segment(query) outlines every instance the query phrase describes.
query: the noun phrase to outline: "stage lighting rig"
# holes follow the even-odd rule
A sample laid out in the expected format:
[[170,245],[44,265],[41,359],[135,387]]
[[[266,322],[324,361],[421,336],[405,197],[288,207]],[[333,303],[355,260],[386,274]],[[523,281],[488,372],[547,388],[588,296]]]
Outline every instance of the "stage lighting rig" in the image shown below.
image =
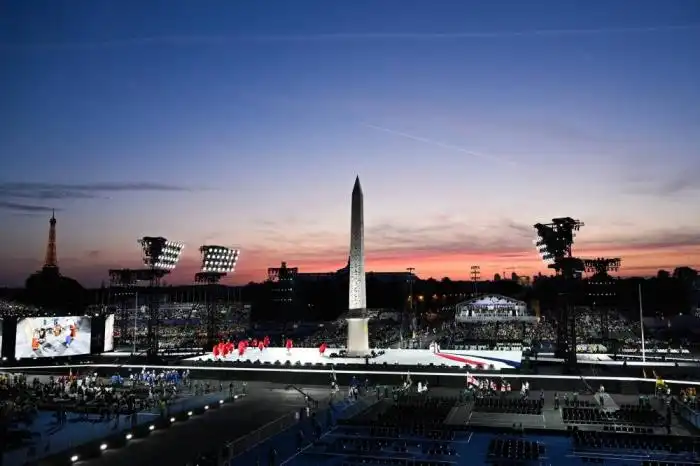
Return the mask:
[[184,247],[183,243],[171,241],[163,237],[155,236],[145,236],[137,241],[142,249],[143,264],[147,267],[143,272],[150,282],[149,293],[149,313],[147,337],[148,342],[147,351],[148,358],[157,359],[158,349],[159,305],[158,289],[162,278],[174,270],[180,259]]
[[137,271],[130,269],[110,269],[108,273],[110,278],[110,287],[131,287],[137,285]]
[[618,271],[621,266],[621,258],[596,258],[594,259],[585,259],[583,260],[586,272],[592,273],[595,275],[606,275],[612,271]]
[[586,280],[586,296],[589,303],[600,312],[602,335],[603,339],[609,339],[609,308],[616,306],[617,296],[617,284],[615,279],[610,276],[609,272],[614,271],[618,271],[621,266],[621,258],[604,258],[601,257],[592,259],[584,259],[583,261],[587,272],[593,275]]
[[207,288],[212,287],[220,283],[221,279],[234,271],[240,256],[240,250],[217,245],[204,245],[199,248],[201,256],[201,271],[195,275],[195,283],[199,285],[210,285],[204,288],[204,303],[208,317],[207,332],[207,349],[210,349],[214,344],[217,338],[217,327],[218,315],[216,311],[217,306],[209,302],[209,295]]
[[557,356],[565,358],[570,368],[576,364],[576,326],[575,311],[571,301],[571,295],[575,293],[576,279],[580,278],[585,268],[585,264],[581,259],[573,257],[572,248],[577,232],[586,224],[570,217],[553,218],[549,224],[538,223],[534,225],[538,238],[533,241],[548,267],[555,270],[561,281],[560,285],[562,301],[558,320],[557,339]]
[[570,217],[564,217],[562,218],[555,218],[548,224],[536,223],[534,227],[537,233],[538,237],[534,242],[542,258],[549,267],[568,278],[574,278],[580,275],[585,268],[583,262],[579,259],[572,257],[572,247],[577,233],[585,224],[579,220],[575,220]]

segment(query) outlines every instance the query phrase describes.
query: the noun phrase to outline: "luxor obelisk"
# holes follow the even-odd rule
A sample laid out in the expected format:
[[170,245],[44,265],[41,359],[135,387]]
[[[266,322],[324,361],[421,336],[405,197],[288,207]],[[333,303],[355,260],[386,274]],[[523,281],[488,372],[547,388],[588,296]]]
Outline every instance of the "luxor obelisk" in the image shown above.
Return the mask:
[[363,208],[363,194],[358,175],[352,193],[350,253],[349,264],[349,310],[346,318],[348,331],[347,346],[348,355],[352,357],[362,357],[369,354],[368,325],[368,319],[366,309],[366,285],[364,261],[364,231]]

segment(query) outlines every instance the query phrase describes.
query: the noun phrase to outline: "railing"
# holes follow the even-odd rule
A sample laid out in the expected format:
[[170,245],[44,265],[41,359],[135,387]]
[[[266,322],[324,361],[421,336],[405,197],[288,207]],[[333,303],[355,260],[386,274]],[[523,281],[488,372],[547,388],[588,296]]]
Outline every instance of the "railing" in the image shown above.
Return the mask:
[[690,407],[680,402],[674,397],[672,401],[675,408],[678,412],[681,417],[695,427],[700,429],[700,413],[699,413]]
[[268,439],[284,431],[299,422],[299,412],[295,413],[289,413],[255,430],[243,437],[231,442],[227,445],[229,458],[233,458],[253,448]]
[[[223,465],[238,464],[235,460],[246,461],[245,457],[240,457],[268,441],[274,442],[276,437],[302,421],[297,411],[281,417],[260,428],[244,437],[229,443],[227,450],[228,455],[224,454],[219,463]],[[371,394],[367,394],[351,405],[345,407],[333,417],[339,419],[348,419],[362,412],[383,398],[383,391]],[[328,423],[327,411],[337,409],[330,407],[316,411],[316,418],[324,431],[328,431],[333,425]],[[285,452],[280,450],[280,454],[284,456]],[[287,452],[288,456],[294,452]]]

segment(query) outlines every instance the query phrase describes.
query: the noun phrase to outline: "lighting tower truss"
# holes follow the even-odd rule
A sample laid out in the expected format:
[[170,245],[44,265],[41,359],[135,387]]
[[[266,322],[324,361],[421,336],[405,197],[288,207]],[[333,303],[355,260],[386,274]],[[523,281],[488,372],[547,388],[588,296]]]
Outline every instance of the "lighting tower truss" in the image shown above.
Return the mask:
[[480,266],[478,265],[472,265],[470,268],[470,272],[471,280],[473,283],[473,292],[475,296],[477,295],[478,291],[478,283],[481,277]]
[[609,272],[614,271],[618,271],[621,266],[621,258],[596,258],[594,259],[585,259],[583,260],[586,272],[593,273],[594,276],[599,275],[608,275]]
[[[120,334],[122,339],[127,335],[130,321],[129,310],[129,306],[134,294],[133,290],[138,284],[141,270],[125,269],[109,269],[110,287],[110,294],[119,305],[120,312],[119,323]],[[136,338],[135,332],[132,338]]]
[[573,368],[576,364],[576,323],[575,312],[571,296],[574,292],[575,280],[580,278],[585,267],[584,262],[580,259],[573,257],[572,250],[576,234],[585,224],[580,221],[569,217],[553,218],[551,223],[546,224],[538,223],[533,226],[539,236],[534,242],[543,259],[549,268],[554,269],[562,282],[560,311],[558,316],[557,343],[557,355],[566,359],[569,366]]
[[587,281],[586,285],[586,294],[589,302],[592,306],[600,311],[601,327],[603,332],[602,336],[605,340],[609,340],[609,310],[616,305],[617,292],[616,291],[616,281],[608,272],[619,271],[622,262],[620,258],[601,258],[587,259],[583,260],[586,272],[593,274]]
[[160,299],[159,290],[162,278],[172,272],[177,266],[184,248],[184,243],[171,241],[163,237],[145,236],[137,241],[142,249],[143,264],[146,268],[141,271],[143,277],[149,281],[148,305],[149,311],[147,338],[147,356],[151,359],[157,359],[159,344],[159,325],[160,321],[159,310]]
[[209,349],[215,344],[217,337],[217,327],[219,316],[216,303],[208,302],[211,297],[209,291],[213,291],[223,278],[234,271],[240,256],[240,250],[217,245],[204,245],[199,248],[201,256],[201,271],[195,274],[195,284],[203,286],[204,290],[204,304],[207,314],[207,349]]

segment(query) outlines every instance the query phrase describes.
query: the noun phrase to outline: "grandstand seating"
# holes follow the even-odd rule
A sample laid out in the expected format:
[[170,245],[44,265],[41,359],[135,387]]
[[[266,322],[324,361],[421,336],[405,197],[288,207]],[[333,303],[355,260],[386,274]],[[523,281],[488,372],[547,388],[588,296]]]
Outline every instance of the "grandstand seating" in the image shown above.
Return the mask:
[[494,438],[489,443],[487,453],[487,459],[492,462],[500,464],[504,462],[521,464],[525,462],[534,461],[538,461],[545,453],[545,447],[537,442],[516,438]]
[[541,415],[543,404],[542,400],[502,398],[494,397],[487,397],[485,398],[477,398],[474,403],[473,409],[475,412],[498,413],[520,414]]
[[566,407],[562,408],[562,418],[565,423],[582,424],[607,424],[649,426],[662,426],[664,419],[656,410],[648,406],[622,405],[618,410],[610,412],[605,412],[596,408]]

